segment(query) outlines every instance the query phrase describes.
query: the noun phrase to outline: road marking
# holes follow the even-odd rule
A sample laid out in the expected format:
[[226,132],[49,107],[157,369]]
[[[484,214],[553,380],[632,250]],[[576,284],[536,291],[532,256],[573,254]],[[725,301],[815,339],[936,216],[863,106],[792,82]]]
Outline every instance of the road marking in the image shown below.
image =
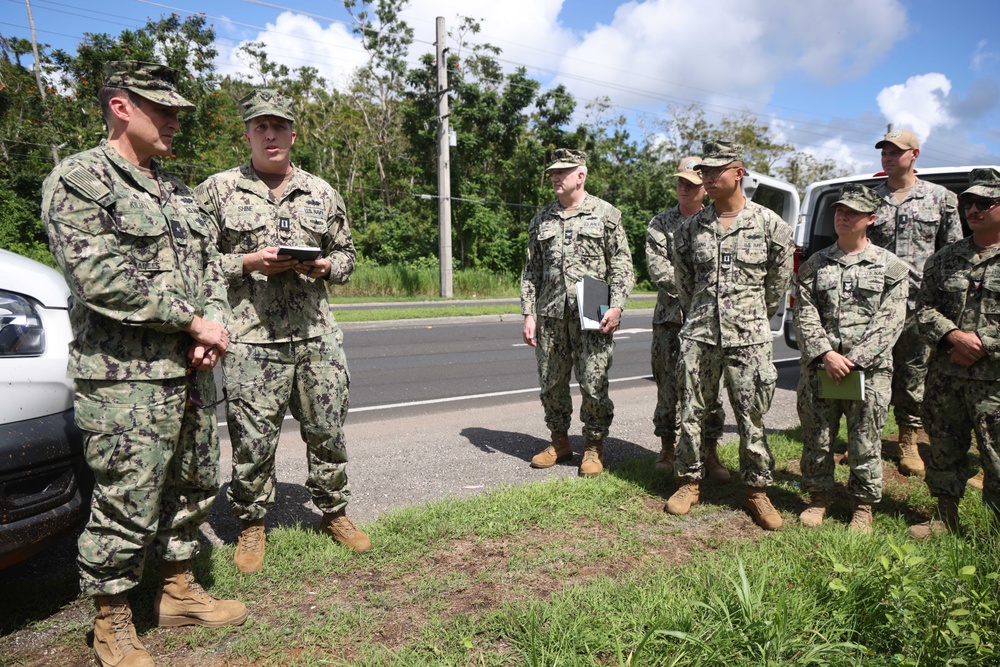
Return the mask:
[[[350,408],[348,413],[355,413],[421,406],[488,398],[508,396],[527,393],[540,392],[540,387],[503,391],[434,399],[355,408]],[[610,379],[609,384],[641,380],[653,380],[652,375],[645,375],[622,378]],[[774,364],[798,361],[798,357],[774,360]],[[569,388],[579,388],[579,383],[571,383]],[[218,426],[227,426],[227,421],[220,421]],[[285,420],[293,419],[292,415],[286,414]]]

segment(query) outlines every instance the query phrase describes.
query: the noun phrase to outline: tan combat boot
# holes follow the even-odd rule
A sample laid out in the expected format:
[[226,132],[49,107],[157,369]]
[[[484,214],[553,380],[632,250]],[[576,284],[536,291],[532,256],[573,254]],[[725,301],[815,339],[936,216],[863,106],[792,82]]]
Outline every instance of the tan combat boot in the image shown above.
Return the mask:
[[161,627],[178,627],[192,625],[211,627],[219,627],[242,624],[248,618],[248,611],[240,601],[218,599],[206,592],[195,580],[190,565],[190,561],[161,561],[160,566],[162,580],[154,601],[154,622]]
[[729,481],[732,475],[719,459],[717,449],[719,443],[710,443],[706,448],[706,453],[705,466],[707,475],[717,481]]
[[563,431],[553,431],[551,434],[551,442],[545,449],[534,456],[531,460],[530,467],[541,469],[550,468],[558,463],[572,458],[573,452],[569,441],[567,432]]
[[343,545],[350,550],[357,552],[367,552],[371,547],[371,543],[367,534],[357,527],[346,515],[346,510],[342,509],[334,513],[325,513],[321,521],[321,531]]
[[783,524],[783,520],[771,503],[766,494],[766,490],[762,488],[756,488],[750,487],[744,505],[744,506],[758,525],[766,530],[776,530],[781,528]]
[[967,480],[967,484],[972,487],[982,491],[984,484],[984,470],[981,469],[977,474]]
[[93,647],[96,661],[99,667],[153,667],[154,663],[150,655],[137,638],[129,603],[125,592],[109,596],[99,595],[94,598],[97,609],[97,616],[95,620]]
[[958,533],[960,528],[958,511],[959,499],[951,496],[938,496],[938,515],[940,519],[935,518],[923,523],[912,526],[908,531],[911,538],[920,540],[947,533]]
[[810,504],[799,516],[801,524],[808,527],[817,527],[821,525],[827,511],[829,503],[829,497],[827,492],[821,491],[811,493]]
[[579,475],[585,477],[593,477],[602,473],[604,469],[602,460],[603,450],[603,440],[592,440],[588,438],[585,441],[583,458],[579,470]]
[[245,574],[256,573],[262,569],[266,538],[264,520],[258,519],[256,520],[242,521],[241,531],[234,557],[234,563],[239,571]]
[[873,514],[871,505],[855,502],[854,509],[851,520],[848,527],[850,531],[861,534],[870,535],[873,530]]
[[925,472],[925,466],[919,454],[918,443],[918,429],[908,426],[900,426],[899,433],[899,444],[901,451],[901,456],[898,469],[901,474],[909,476],[916,475],[923,475]]
[[659,454],[655,465],[655,469],[661,471],[672,471],[674,466],[674,459],[675,441],[667,437],[661,437],[661,450]]
[[700,496],[700,482],[695,481],[683,484],[668,500],[664,507],[664,512],[675,515],[685,515],[689,513],[692,506],[698,503]]

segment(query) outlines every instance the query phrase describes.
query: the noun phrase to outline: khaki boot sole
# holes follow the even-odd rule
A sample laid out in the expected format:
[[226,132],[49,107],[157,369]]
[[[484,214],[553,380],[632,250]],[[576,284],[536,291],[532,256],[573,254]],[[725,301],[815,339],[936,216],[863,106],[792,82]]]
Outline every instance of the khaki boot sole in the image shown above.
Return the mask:
[[550,468],[559,463],[572,459],[574,453],[570,452],[570,453],[557,456],[553,459],[536,460],[538,456],[531,458],[530,467],[537,469],[545,469]]
[[248,617],[248,610],[244,610],[241,615],[228,619],[213,621],[205,620],[192,616],[186,616],[162,615],[154,614],[154,623],[160,627],[172,628],[190,626],[197,626],[215,628],[242,625]]

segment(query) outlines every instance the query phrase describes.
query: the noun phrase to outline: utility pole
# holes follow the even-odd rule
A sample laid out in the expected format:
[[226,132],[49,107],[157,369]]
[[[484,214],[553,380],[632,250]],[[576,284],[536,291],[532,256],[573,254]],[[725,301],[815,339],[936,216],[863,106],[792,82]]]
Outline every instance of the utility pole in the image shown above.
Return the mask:
[[451,221],[450,182],[449,112],[448,95],[447,55],[449,50],[446,45],[447,36],[444,17],[437,17],[436,22],[437,95],[438,123],[438,177],[440,292],[441,297],[449,298],[453,296]]
[[[34,71],[38,90],[47,115],[48,115],[48,109],[46,103],[46,95],[45,88],[41,73],[41,67],[37,43],[35,26],[31,7],[30,0],[25,0],[29,23],[30,28],[34,62]],[[58,148],[55,144],[51,144],[52,155],[54,166],[58,166],[59,158]]]

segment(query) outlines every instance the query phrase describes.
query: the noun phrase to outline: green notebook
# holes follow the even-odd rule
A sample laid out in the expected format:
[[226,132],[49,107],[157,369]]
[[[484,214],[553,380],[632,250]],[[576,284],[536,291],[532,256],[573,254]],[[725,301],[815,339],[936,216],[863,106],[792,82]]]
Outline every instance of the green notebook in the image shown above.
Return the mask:
[[838,384],[830,378],[824,368],[817,371],[821,381],[820,399],[858,400],[863,401],[865,398],[864,371],[858,370],[849,372]]

